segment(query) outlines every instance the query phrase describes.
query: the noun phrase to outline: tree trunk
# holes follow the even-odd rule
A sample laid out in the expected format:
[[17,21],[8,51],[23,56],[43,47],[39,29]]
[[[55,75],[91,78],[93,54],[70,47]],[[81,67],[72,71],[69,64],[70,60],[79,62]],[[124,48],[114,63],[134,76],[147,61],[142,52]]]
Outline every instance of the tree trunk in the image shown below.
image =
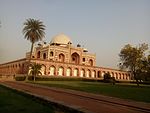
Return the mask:
[[31,47],[29,60],[28,65],[27,69],[28,67],[27,72],[26,79],[24,80],[28,81],[29,72],[29,68],[31,61],[33,49],[34,42],[32,42]]
[[36,79],[36,75],[34,73],[34,83]]
[[138,87],[140,86],[139,83],[138,79],[136,79],[136,83]]
[[140,86],[139,83],[136,73],[137,72],[133,72],[134,76],[134,78],[136,81],[137,86],[139,87]]

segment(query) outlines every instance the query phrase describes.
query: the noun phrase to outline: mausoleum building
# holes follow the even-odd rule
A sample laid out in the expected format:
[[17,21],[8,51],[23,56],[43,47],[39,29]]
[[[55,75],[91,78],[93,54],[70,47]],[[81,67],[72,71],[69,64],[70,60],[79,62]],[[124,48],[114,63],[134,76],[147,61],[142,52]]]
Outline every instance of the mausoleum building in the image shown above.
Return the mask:
[[[115,69],[107,68],[96,66],[96,55],[88,52],[88,50],[82,47],[78,44],[77,46],[74,46],[73,43],[69,37],[63,34],[59,34],[55,36],[54,36],[50,42],[48,44],[44,43],[39,44],[35,46],[32,55],[31,63],[37,63],[42,65],[41,74],[43,74],[39,76],[55,76],[78,77],[94,79],[102,79],[104,74],[109,72],[111,76],[118,80],[131,80],[131,73],[129,72],[117,70]],[[25,58],[2,64],[0,64],[0,74],[6,75],[23,74],[27,74],[27,67],[29,66],[28,62],[29,60],[30,52],[27,52]]]

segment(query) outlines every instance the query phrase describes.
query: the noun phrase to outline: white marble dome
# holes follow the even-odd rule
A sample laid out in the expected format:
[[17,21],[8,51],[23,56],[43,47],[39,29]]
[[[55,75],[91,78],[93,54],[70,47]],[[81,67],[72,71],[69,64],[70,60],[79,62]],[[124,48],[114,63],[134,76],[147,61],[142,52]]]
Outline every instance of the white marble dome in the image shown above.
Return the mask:
[[50,44],[54,44],[67,45],[68,43],[72,43],[72,42],[69,37],[64,34],[59,34],[55,36],[54,36],[50,42]]

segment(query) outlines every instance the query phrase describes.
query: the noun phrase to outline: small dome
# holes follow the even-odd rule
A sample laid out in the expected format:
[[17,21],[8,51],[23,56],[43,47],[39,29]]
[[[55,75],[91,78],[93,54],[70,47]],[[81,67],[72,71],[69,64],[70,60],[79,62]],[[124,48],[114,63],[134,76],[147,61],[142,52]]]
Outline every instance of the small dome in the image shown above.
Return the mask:
[[51,45],[54,44],[66,45],[71,42],[72,44],[72,42],[69,37],[63,34],[59,34],[55,36],[54,36],[51,41],[50,43]]
[[84,47],[83,52],[87,52],[89,51],[85,48]]

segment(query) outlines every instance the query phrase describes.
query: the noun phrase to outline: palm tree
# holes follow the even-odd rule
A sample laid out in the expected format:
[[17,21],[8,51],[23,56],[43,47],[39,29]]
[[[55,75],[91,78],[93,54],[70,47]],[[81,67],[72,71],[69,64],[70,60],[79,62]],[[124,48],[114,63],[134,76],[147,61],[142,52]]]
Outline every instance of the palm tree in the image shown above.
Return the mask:
[[[45,24],[44,26],[42,21],[29,18],[29,20],[28,18],[24,24],[23,32],[24,36],[24,38],[30,41],[31,43],[31,47],[29,60],[29,64],[30,64],[33,50],[34,43],[38,41],[43,39],[45,36],[45,31],[44,33],[45,28]],[[27,72],[26,80],[28,80],[28,74],[30,73],[28,73]],[[29,66],[28,67],[28,72],[29,72]]]
[[40,74],[42,74],[41,71],[42,65],[34,63],[31,68],[30,74],[33,75],[34,79],[34,82],[36,77],[36,76]]

